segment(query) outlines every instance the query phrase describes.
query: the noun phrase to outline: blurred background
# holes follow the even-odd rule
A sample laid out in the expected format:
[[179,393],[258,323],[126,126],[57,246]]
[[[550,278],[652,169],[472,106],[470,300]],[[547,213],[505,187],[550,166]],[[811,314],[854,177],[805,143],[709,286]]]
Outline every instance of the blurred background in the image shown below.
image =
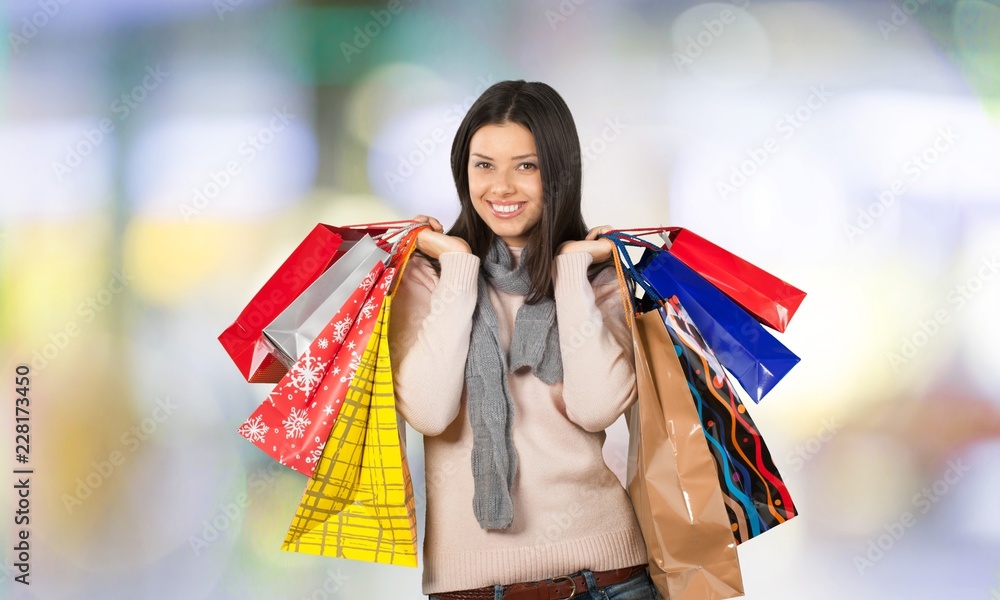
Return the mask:
[[[584,212],[589,226],[683,225],[810,292],[783,339],[803,360],[761,405],[747,404],[797,502],[801,517],[739,547],[748,599],[1000,598],[1000,275],[1000,1],[932,0],[719,3],[575,0],[510,1],[392,0],[365,2],[238,0],[8,0],[0,12],[6,43],[0,46],[0,335],[4,388],[3,460],[14,469],[14,366],[31,364],[31,586],[16,583],[13,475],[3,494],[0,596],[10,598],[420,599],[420,571],[288,553],[279,549],[306,478],[279,467],[235,432],[271,388],[245,383],[216,338],[315,223],[349,224],[430,214],[450,225],[459,209],[448,165],[452,137],[467,108],[488,85],[506,79],[545,80],[563,95],[574,114],[584,153]],[[410,432],[409,449],[422,532],[424,476],[420,436]],[[608,435],[607,462],[622,475],[626,432],[619,422]]]

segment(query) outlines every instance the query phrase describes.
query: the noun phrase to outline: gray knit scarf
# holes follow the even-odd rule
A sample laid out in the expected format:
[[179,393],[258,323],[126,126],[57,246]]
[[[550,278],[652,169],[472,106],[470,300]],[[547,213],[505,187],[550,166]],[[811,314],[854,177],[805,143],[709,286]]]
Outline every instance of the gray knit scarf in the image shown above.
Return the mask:
[[513,401],[508,387],[507,374],[525,366],[530,367],[536,377],[550,385],[562,380],[563,373],[554,300],[547,298],[533,305],[524,304],[518,310],[509,350],[509,361],[502,351],[499,338],[497,317],[487,291],[487,281],[499,290],[526,296],[530,288],[530,278],[524,267],[527,249],[523,250],[517,267],[512,269],[513,258],[502,238],[497,237],[480,270],[477,300],[465,373],[468,397],[468,409],[473,434],[472,467],[475,489],[473,501],[474,513],[483,529],[506,529],[514,519],[511,489],[517,467],[517,455],[512,443]]

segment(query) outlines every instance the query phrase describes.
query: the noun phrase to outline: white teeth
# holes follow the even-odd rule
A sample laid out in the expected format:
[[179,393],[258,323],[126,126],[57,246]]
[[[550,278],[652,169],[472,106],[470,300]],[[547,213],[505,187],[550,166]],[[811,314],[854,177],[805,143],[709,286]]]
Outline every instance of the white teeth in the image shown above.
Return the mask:
[[500,213],[510,213],[515,211],[520,208],[521,204],[510,205],[504,206],[492,204],[494,210]]

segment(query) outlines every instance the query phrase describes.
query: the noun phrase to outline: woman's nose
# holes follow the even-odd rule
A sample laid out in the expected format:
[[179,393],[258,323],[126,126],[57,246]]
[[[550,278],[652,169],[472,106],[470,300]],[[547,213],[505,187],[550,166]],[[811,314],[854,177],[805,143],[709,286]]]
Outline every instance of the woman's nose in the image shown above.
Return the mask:
[[509,179],[509,175],[503,172],[498,172],[494,177],[492,183],[492,193],[499,196],[504,196],[513,193],[514,188]]

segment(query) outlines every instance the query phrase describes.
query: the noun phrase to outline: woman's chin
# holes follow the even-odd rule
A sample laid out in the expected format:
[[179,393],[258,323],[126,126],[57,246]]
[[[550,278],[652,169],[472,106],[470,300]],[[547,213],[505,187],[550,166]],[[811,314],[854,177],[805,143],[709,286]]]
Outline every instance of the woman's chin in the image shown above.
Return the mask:
[[526,245],[531,232],[530,231],[525,231],[521,228],[508,230],[506,231],[501,229],[501,230],[494,229],[494,233],[498,236],[503,239],[508,246],[522,247]]

